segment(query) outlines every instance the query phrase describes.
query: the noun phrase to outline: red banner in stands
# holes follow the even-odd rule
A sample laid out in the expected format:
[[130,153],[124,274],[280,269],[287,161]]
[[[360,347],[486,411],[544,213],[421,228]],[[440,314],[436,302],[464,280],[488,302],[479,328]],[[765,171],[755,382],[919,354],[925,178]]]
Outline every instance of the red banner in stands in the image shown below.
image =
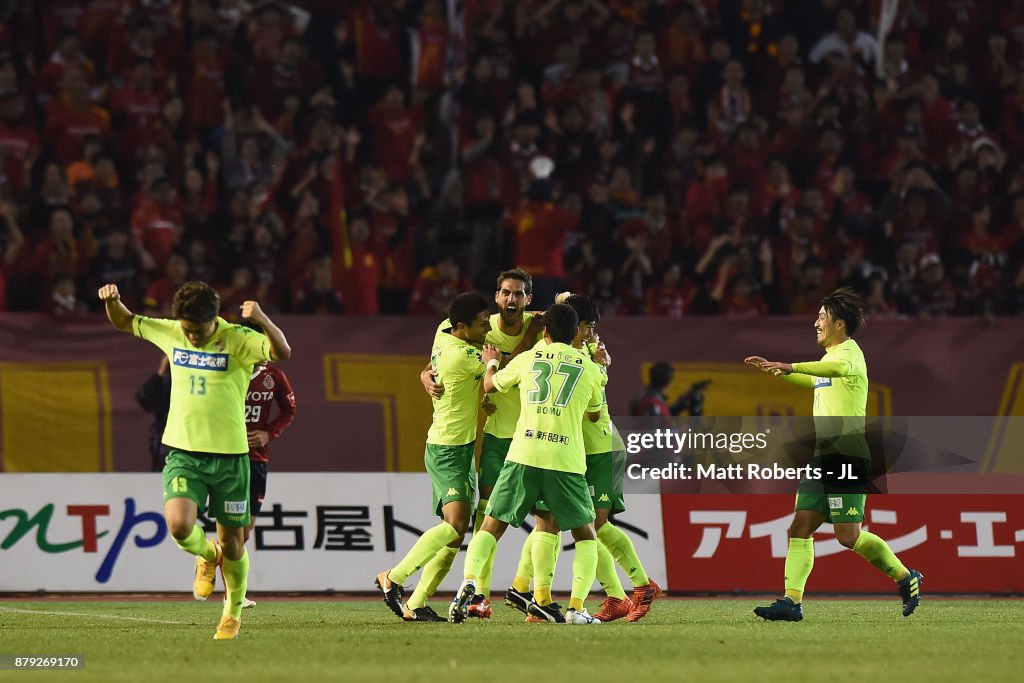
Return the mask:
[[[996,593],[1024,591],[1024,495],[880,495],[869,498],[865,527],[885,539],[906,565],[925,574],[924,593]],[[782,593],[789,524],[792,518],[793,496],[774,495],[664,495],[662,501],[667,571],[673,592],[751,592]],[[841,546],[831,533],[831,525],[824,525],[815,537],[815,561],[806,592],[876,593],[895,592],[892,581],[860,557]]]

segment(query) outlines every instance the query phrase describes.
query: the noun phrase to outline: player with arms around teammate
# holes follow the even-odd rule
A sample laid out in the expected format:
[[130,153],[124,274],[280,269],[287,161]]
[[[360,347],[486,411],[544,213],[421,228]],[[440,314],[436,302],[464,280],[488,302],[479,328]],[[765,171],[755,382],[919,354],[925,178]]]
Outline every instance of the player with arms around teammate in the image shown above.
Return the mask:
[[[747,357],[744,362],[794,384],[814,391],[813,411],[819,445],[814,456],[819,460],[830,439],[823,440],[823,429],[835,434],[826,434],[837,447],[840,455],[869,459],[864,433],[868,387],[867,368],[862,350],[852,337],[864,323],[863,307],[859,296],[850,288],[841,288],[824,298],[814,327],[818,344],[826,350],[821,361],[797,363],[775,362],[756,356]],[[905,616],[911,615],[920,603],[921,573],[905,567],[882,538],[861,528],[865,512],[866,494],[821,482],[806,480],[799,485],[785,566],[785,596],[769,606],[755,608],[754,614],[768,620],[800,621],[803,617],[802,598],[806,582],[812,570],[814,557],[813,534],[825,521],[832,522],[837,540],[897,582]]]
[[[495,298],[499,312],[490,316],[490,328],[485,341],[501,351],[501,361],[503,365],[519,354],[532,348],[537,342],[543,327],[543,317],[526,311],[532,300],[532,277],[520,268],[502,271],[497,277]],[[474,534],[478,532],[492,491],[512,441],[520,411],[518,392],[489,394],[485,396],[483,407],[488,416],[484,426],[478,472],[479,499],[476,506]],[[490,574],[479,578],[473,604],[469,607],[468,616],[490,619],[492,610],[489,599]],[[444,388],[434,380],[432,367],[428,366],[420,376],[428,393],[434,398],[440,398]],[[446,321],[441,328],[450,327],[451,322]]]
[[[245,394],[253,368],[259,362],[289,358],[292,352],[284,335],[254,301],[243,302],[240,315],[263,327],[267,335],[230,323],[219,317],[220,300],[215,290],[204,282],[186,282],[176,291],[172,303],[173,320],[135,315],[122,304],[116,285],[107,284],[97,291],[114,328],[151,342],[169,357],[172,381],[170,407],[162,441],[169,449],[164,468],[164,514],[170,534],[182,549],[198,557],[194,593],[201,598],[212,593],[216,567],[222,558],[227,597],[214,639],[237,639],[250,562],[244,546],[244,530],[250,524],[248,441],[244,416]],[[210,542],[196,522],[199,507],[210,497],[210,515],[216,517],[219,542]]]
[[[474,462],[479,410],[480,383],[484,373],[484,366],[477,345],[483,345],[490,326],[488,300],[476,293],[464,293],[455,297],[449,309],[450,329],[435,336],[430,365],[444,389],[442,396],[434,401],[432,424],[428,432],[424,460],[432,484],[434,513],[442,517],[442,522],[424,532],[407,554],[393,569],[379,573],[374,582],[382,592],[385,604],[398,616],[407,621],[445,621],[425,603],[449,571],[468,531],[475,490]],[[407,603],[403,606],[404,582],[422,567],[424,571],[420,581]]]
[[[572,346],[583,351],[586,362],[602,381],[601,417],[596,423],[585,419],[582,424],[587,466],[586,476],[596,513],[595,527],[598,540],[597,578],[607,596],[595,618],[604,623],[625,617],[630,622],[638,621],[647,614],[653,601],[660,593],[660,586],[648,577],[631,539],[609,520],[610,514],[619,514],[626,510],[622,487],[626,463],[625,445],[611,420],[606,398],[606,389],[611,358],[596,332],[600,316],[597,306],[587,297],[566,292],[557,296],[555,301],[572,306],[579,318],[578,332]],[[549,547],[558,561],[559,535],[538,529],[531,533],[524,544],[515,580],[507,595],[508,604],[527,612],[530,600],[529,585],[535,569],[532,562],[532,545],[536,543]],[[616,563],[628,574],[633,585],[633,599],[626,595],[615,567]],[[536,575],[546,577],[554,573],[554,561],[548,568],[546,558]],[[538,590],[550,590],[550,582],[545,586],[538,585]],[[531,615],[530,621],[537,621],[538,617]]]
[[[571,345],[577,333],[578,316],[570,306],[555,303],[544,314],[544,339],[528,352],[520,354],[499,372],[498,351],[485,349],[486,372],[483,386],[486,392],[520,392],[520,415],[507,457],[496,482],[479,532],[472,538],[465,561],[464,580],[449,609],[449,622],[463,622],[476,591],[477,581],[493,563],[497,542],[509,524],[518,527],[532,510],[541,519],[548,517],[557,528],[570,529],[576,542],[570,607],[563,617],[560,607],[538,590],[529,609],[537,609],[550,621],[589,625],[596,622],[584,609],[584,602],[595,579],[598,560],[594,509],[585,477],[586,463],[582,425],[584,417],[595,422],[600,418],[603,390],[599,374],[589,369],[582,352]],[[535,547],[541,562],[554,561],[553,552]],[[535,509],[539,500],[543,500],[550,512]]]

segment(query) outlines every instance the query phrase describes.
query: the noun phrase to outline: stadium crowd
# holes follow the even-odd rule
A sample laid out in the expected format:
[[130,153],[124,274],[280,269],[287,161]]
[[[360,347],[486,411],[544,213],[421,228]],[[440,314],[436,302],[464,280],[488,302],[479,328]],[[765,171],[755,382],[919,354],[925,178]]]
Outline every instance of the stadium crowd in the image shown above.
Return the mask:
[[824,293],[847,284],[864,293],[871,316],[1024,315],[1024,0],[902,0],[883,46],[877,45],[882,0],[380,0],[245,4],[236,0],[55,0],[2,5],[0,30],[0,310],[42,311],[69,318],[100,309],[96,286],[115,282],[131,309],[167,315],[172,294],[188,278],[216,284],[228,314],[253,297],[269,312],[443,314],[454,294],[475,287],[492,292],[494,274],[517,264],[533,274],[540,308],[563,288],[590,294],[607,315],[814,314]]

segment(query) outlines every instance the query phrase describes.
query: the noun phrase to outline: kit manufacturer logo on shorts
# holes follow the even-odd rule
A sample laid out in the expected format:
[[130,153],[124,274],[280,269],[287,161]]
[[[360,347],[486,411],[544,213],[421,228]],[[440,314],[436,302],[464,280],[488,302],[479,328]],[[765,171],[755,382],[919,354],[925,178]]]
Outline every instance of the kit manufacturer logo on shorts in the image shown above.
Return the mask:
[[829,509],[842,509],[843,505],[843,499],[840,497],[829,497]]
[[225,501],[224,508],[225,513],[229,514],[239,514],[244,515],[247,508],[247,501]]
[[216,371],[222,371],[226,372],[228,369],[228,354],[222,353],[212,353],[197,351],[191,351],[175,348],[172,355],[172,361],[175,366]]

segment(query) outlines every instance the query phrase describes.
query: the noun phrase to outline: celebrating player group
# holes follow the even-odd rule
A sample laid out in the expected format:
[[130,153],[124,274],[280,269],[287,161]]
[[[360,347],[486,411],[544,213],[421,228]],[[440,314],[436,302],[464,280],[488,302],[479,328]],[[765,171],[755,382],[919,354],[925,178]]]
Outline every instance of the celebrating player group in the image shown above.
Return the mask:
[[[531,513],[536,524],[524,543],[514,582],[505,593],[505,604],[526,613],[526,621],[589,625],[624,618],[634,622],[645,616],[661,589],[646,573],[630,538],[608,520],[610,513],[625,511],[621,475],[626,451],[611,421],[605,396],[611,358],[595,331],[599,318],[596,306],[584,296],[564,295],[541,315],[526,311],[533,297],[530,274],[516,268],[499,274],[495,299],[499,312],[491,316],[489,302],[477,293],[460,294],[452,301],[448,318],[436,330],[430,363],[420,376],[435,405],[425,452],[425,464],[432,481],[434,510],[444,521],[425,532],[395,567],[381,572],[375,581],[392,613],[407,621],[451,621],[491,617],[490,588],[496,545],[509,524],[519,527]],[[475,524],[464,564],[463,581],[444,618],[426,604],[452,567],[469,525],[475,502]],[[566,611],[552,600],[551,587],[564,529],[570,531],[575,541],[572,594]],[[599,611],[592,617],[583,605],[596,577],[607,594]],[[479,410],[486,412],[479,468],[473,467]],[[615,566],[622,566],[633,584],[632,598],[625,593]],[[420,580],[408,600],[404,600],[408,578],[422,569]]]
[[[424,533],[396,566],[379,573],[375,581],[389,609],[402,620],[459,623],[470,617],[490,618],[491,579],[497,544],[508,525],[519,526],[532,513],[535,525],[524,544],[513,584],[505,593],[505,604],[526,613],[526,621],[592,625],[624,618],[631,623],[643,618],[662,589],[646,573],[629,537],[608,520],[610,514],[625,511],[622,485],[625,449],[609,415],[605,393],[611,356],[596,334],[599,311],[586,296],[563,294],[542,315],[526,312],[533,291],[530,275],[516,268],[499,274],[495,299],[500,312],[489,316],[489,302],[477,293],[457,295],[435,335],[430,363],[420,376],[435,405],[427,440],[424,463],[432,481],[434,511],[444,521]],[[744,363],[814,392],[813,411],[819,434],[815,465],[837,457],[868,463],[864,427],[868,379],[863,353],[852,337],[865,320],[861,301],[851,289],[840,289],[825,298],[814,326],[817,343],[826,350],[822,361],[788,364],[750,355]],[[802,595],[813,565],[813,534],[825,521],[832,523],[838,540],[895,581],[907,617],[920,605],[923,573],[905,567],[882,538],[861,528],[866,506],[866,489],[806,480],[798,488],[785,571],[785,595],[771,605],[753,610],[763,620],[802,621]],[[426,604],[451,569],[469,527],[475,501],[475,525],[464,563],[463,580],[444,618]],[[571,598],[565,611],[552,600],[551,587],[564,529],[570,531],[575,542]],[[584,604],[596,577],[607,595],[598,612],[591,617]],[[478,469],[473,471],[479,409],[487,414]],[[634,586],[631,598],[623,589],[615,564],[623,568]],[[408,600],[404,600],[408,578],[421,569],[423,574]]]

